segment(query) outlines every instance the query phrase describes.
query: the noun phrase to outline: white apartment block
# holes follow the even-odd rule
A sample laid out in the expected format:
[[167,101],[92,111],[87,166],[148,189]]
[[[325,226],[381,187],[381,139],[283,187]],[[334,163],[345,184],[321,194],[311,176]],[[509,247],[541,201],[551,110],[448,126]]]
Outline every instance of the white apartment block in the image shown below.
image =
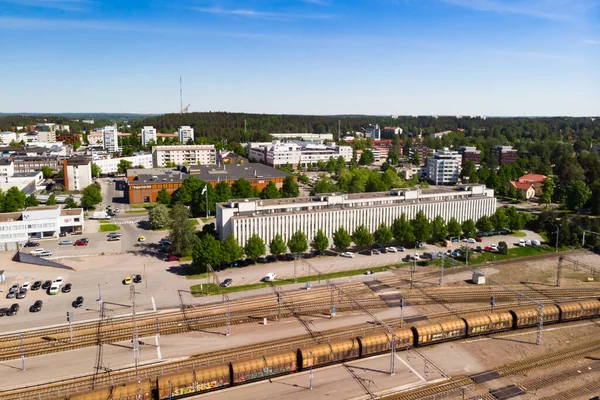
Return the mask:
[[150,141],[154,141],[154,143],[156,143],[157,137],[157,133],[156,129],[151,126],[144,126],[142,129],[141,134],[142,144],[143,146],[147,146]]
[[66,160],[63,160],[64,172],[64,179],[67,190],[82,190],[93,183],[91,168],[92,162],[92,157],[72,157]]
[[107,157],[95,159],[93,163],[100,167],[102,174],[114,174],[118,172],[118,166],[122,159],[131,162],[133,168],[143,167],[145,169],[153,168],[153,156],[150,152],[146,154],[140,154],[128,157],[114,158]]
[[332,133],[317,134],[315,133],[274,133],[270,135],[272,138],[277,140],[290,139],[296,139],[308,141],[317,141],[330,140],[330,141],[334,140]]
[[306,143],[274,141],[268,144],[262,143],[250,143],[248,154],[250,160],[257,161],[273,167],[279,167],[284,166],[288,163],[295,167],[299,165],[304,168],[311,164],[315,164],[320,161],[326,162],[332,157],[336,159],[341,156],[348,162],[352,161],[353,151],[351,146],[340,146],[333,144],[329,145],[311,142]]
[[154,167],[163,167],[168,163],[173,163],[176,165],[192,165],[196,164],[201,165],[209,165],[216,164],[216,150],[214,145],[177,145],[173,146],[155,146],[152,148],[153,164]]
[[427,162],[427,179],[432,183],[436,185],[452,185],[458,183],[461,171],[462,155],[457,151],[452,151],[445,147],[444,149],[436,151],[433,155],[428,157]]
[[21,140],[25,140],[25,135],[24,133],[20,133],[9,131],[3,131],[5,132],[0,132],[0,144],[3,144],[8,145],[12,142],[20,142]]
[[103,137],[102,135],[103,147],[104,149],[110,152],[119,152],[118,135],[117,125],[107,126],[103,129]]
[[7,213],[0,213],[0,251],[16,250],[18,245],[22,245],[27,242],[30,238],[39,238],[58,237],[60,232],[83,232],[84,220],[83,209],[79,208],[71,209],[63,209],[58,205],[54,206],[42,206],[30,207],[21,212]]
[[216,209],[216,226],[221,240],[232,234],[242,246],[255,233],[268,243],[279,233],[285,242],[298,230],[302,231],[310,241],[318,230],[322,229],[331,242],[334,233],[341,225],[351,234],[358,226],[364,225],[372,234],[382,222],[391,227],[394,220],[404,214],[411,220],[421,210],[431,220],[440,215],[446,222],[453,217],[460,222],[470,219],[476,220],[485,215],[490,216],[496,211],[496,200],[493,189],[488,189],[483,185],[462,185],[457,188],[393,189],[388,192],[347,194],[336,193],[320,194],[313,197],[267,200],[255,199],[233,199],[225,203],[218,203]]
[[181,126],[178,130],[178,140],[183,143],[187,143],[189,139],[194,140],[194,129],[189,126]]

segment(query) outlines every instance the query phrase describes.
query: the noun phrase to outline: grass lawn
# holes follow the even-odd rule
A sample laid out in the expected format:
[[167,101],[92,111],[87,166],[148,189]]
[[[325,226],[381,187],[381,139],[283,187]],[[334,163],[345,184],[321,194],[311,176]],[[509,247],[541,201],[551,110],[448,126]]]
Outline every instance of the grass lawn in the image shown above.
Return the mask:
[[101,224],[100,227],[99,232],[109,232],[116,231],[120,230],[120,227],[118,225],[110,223],[106,223],[108,224]]
[[199,225],[199,221],[196,219],[192,218],[188,220],[191,222],[193,226],[195,226]]
[[130,205],[131,209],[148,209],[153,207],[157,203],[145,203],[143,204],[132,204]]
[[211,218],[201,218],[201,219],[203,222],[204,223],[208,222]]
[[139,209],[137,210],[125,211],[126,214],[144,214],[148,212],[148,210],[144,209]]
[[180,257],[180,261],[184,261],[182,262],[188,261],[192,261],[193,259],[193,257],[191,256],[183,256],[185,257]]
[[[542,254],[550,253],[555,251],[554,247],[544,246],[528,246],[524,247],[509,248],[507,255],[502,255],[498,253],[487,252],[481,253],[475,253],[472,257],[473,264],[478,263],[482,263],[503,260],[537,255]],[[568,248],[559,248],[560,251],[568,250]]]
[[[271,285],[279,286],[293,284],[294,282],[293,278],[289,279],[277,280],[271,283],[261,282],[253,284],[237,286],[232,286],[225,288],[220,288],[213,284],[208,284],[208,294],[212,294],[229,293],[269,287]],[[297,283],[314,282],[319,280],[323,280],[351,276],[360,275],[370,270],[374,272],[382,272],[393,268],[395,267],[386,266],[382,267],[335,272],[337,273],[322,274],[321,276],[313,276],[297,277]],[[203,295],[207,295],[207,284],[202,284],[202,288],[204,293],[200,293],[200,285],[191,285],[190,290],[194,296],[198,297]],[[206,273],[186,276],[189,279],[195,279],[206,278]]]

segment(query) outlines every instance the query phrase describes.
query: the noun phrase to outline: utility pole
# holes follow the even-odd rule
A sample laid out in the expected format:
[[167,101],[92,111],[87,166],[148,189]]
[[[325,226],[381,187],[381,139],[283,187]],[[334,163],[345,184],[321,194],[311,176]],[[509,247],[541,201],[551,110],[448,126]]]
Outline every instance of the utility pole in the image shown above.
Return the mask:
[[400,299],[401,315],[400,327],[401,329],[403,328],[404,318],[403,319],[404,315],[405,300],[403,297]]
[[157,357],[160,361],[162,358],[162,356],[160,346],[160,334],[158,318],[156,318],[156,334],[155,338],[157,350]]
[[132,305],[132,334],[133,350],[134,362],[136,375],[139,379],[138,373],[139,355],[139,339],[137,325],[136,313],[135,294],[136,294],[135,290],[135,286],[133,283],[130,287],[130,297]]
[[560,287],[561,276],[563,264],[564,257],[559,257],[557,269],[557,281],[556,286],[559,287]]
[[22,371],[26,371],[25,362],[25,356],[23,342],[23,334],[21,334],[20,336],[20,340],[21,358],[22,367],[21,369]]
[[439,285],[441,286],[443,285],[444,273],[444,254],[442,254],[440,264],[440,274]]
[[74,315],[72,312],[68,311],[67,312],[67,321],[69,325],[70,333],[70,341],[73,342],[73,338],[72,321]]
[[559,233],[559,228],[557,227],[555,243],[555,252],[558,252]]

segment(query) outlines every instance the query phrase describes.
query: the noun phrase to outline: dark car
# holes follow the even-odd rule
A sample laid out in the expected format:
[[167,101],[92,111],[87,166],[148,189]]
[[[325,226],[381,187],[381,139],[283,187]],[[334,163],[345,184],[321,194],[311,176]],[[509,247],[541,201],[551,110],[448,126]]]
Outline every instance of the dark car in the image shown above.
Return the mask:
[[7,308],[0,308],[0,317],[2,317],[8,315],[9,311],[9,309]]
[[35,281],[31,287],[31,290],[36,291],[34,290],[38,290],[40,289],[42,285],[42,281]]
[[17,299],[22,299],[26,297],[27,295],[27,290],[21,290],[16,296]]
[[17,293],[13,291],[11,291],[7,293],[6,297],[7,299],[11,299],[15,298]]
[[254,265],[256,264],[255,260],[254,260],[250,258],[247,258],[245,259],[246,265]]
[[483,248],[480,246],[478,246],[472,251],[480,253],[483,252]]
[[47,280],[42,284],[41,288],[44,290],[49,289],[51,287],[52,283],[52,281],[48,280]]
[[26,247],[39,247],[40,243],[36,242],[28,242],[23,246]]
[[78,308],[82,306],[84,301],[84,298],[82,296],[78,296],[75,301],[73,301],[72,305],[74,308]]
[[286,255],[284,254],[278,254],[277,256],[277,260],[280,261],[285,261],[286,259]]
[[379,249],[383,247],[382,245],[378,243],[374,243],[372,246],[373,249]]
[[67,236],[66,232],[60,232],[59,237],[66,237]]
[[270,262],[276,262],[277,260],[277,256],[274,255],[270,255],[266,257],[267,261]]
[[258,257],[256,260],[257,264],[258,263],[264,264],[268,262],[266,257]]
[[37,300],[30,308],[30,312],[37,312],[41,311],[42,307],[43,307],[43,303],[41,300]]
[[142,282],[142,278],[141,275],[137,274],[133,276],[133,282],[136,283],[140,283]]
[[72,286],[72,284],[68,283],[64,285],[61,290],[63,293],[67,293],[71,292]]
[[12,316],[16,315],[20,307],[19,304],[15,303],[9,308],[9,309],[7,313],[8,316]]
[[228,278],[224,280],[221,284],[222,287],[227,287],[231,285],[233,281],[231,278]]
[[388,252],[386,248],[383,247],[378,250],[380,253],[386,253]]
[[285,254],[285,260],[287,261],[291,261],[295,260],[295,255],[290,253],[286,253],[288,254]]
[[363,255],[367,255],[370,256],[374,253],[370,250],[362,250],[364,251],[360,251],[359,254]]

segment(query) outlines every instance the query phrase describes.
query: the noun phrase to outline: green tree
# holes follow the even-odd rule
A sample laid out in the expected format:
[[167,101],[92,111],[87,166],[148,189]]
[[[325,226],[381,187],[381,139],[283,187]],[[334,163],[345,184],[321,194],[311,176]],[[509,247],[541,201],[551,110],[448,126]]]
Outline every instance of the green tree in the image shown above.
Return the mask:
[[448,228],[444,220],[441,216],[437,216],[431,223],[432,229],[432,233],[433,239],[439,242],[444,241],[448,235]]
[[306,236],[302,231],[296,231],[290,238],[287,243],[288,247],[291,253],[297,254],[305,252],[308,248],[308,244]]
[[[194,236],[196,243],[193,247],[192,254],[193,258],[192,267],[196,273],[203,273],[208,271],[208,266],[214,267],[220,265],[223,261],[223,254],[220,243],[213,235],[204,235],[199,241],[194,234]],[[175,205],[174,209],[179,207],[181,205]]]
[[475,233],[477,228],[476,227],[474,222],[472,219],[468,219],[463,222],[461,226],[464,236],[469,237],[470,237]]
[[352,239],[350,235],[342,225],[333,233],[333,241],[334,245],[337,249],[344,250],[348,248],[352,244]]
[[320,228],[315,235],[310,245],[315,251],[319,252],[323,252],[328,249],[329,245],[329,240],[322,230]]
[[489,232],[493,231],[494,227],[494,226],[491,220],[488,216],[482,216],[476,223],[476,228],[481,232]]
[[24,208],[26,203],[26,198],[25,194],[20,191],[17,187],[11,187],[6,193],[4,197],[4,212],[16,212]]
[[171,196],[165,188],[163,186],[159,192],[157,196],[156,202],[160,204],[166,205],[170,205],[172,200]]
[[288,175],[284,180],[280,190],[282,198],[291,198],[298,197],[300,194],[298,183],[294,181],[294,176]]
[[68,197],[65,201],[65,208],[69,209],[76,208],[78,207],[77,203],[72,197]]
[[277,199],[281,197],[281,195],[274,182],[270,181],[262,190],[260,193],[260,198],[263,199]]
[[42,166],[41,169],[44,179],[48,179],[55,175],[53,171],[50,167],[46,166]]
[[202,189],[205,185],[204,181],[199,179],[194,176],[190,176],[183,181],[182,185],[174,194],[174,202],[179,203],[186,205],[190,205],[194,196],[197,196],[198,193],[201,193]]
[[82,194],[81,200],[81,204],[85,209],[89,209],[89,208],[101,203],[102,201],[101,189],[99,185],[95,183],[84,188]]
[[374,163],[375,159],[373,154],[372,151],[368,150],[364,150],[361,155],[359,160],[359,164],[362,165],[369,165],[373,163]]
[[542,194],[539,199],[541,204],[545,204],[548,205],[552,203],[552,198],[554,194],[555,185],[553,180],[549,178],[547,178],[543,181],[542,190]]
[[588,201],[591,197],[592,193],[590,189],[584,182],[580,181],[572,181],[566,188],[566,197],[565,204],[568,209],[572,210],[576,210],[584,206]]
[[498,252],[503,255],[507,255],[508,253],[508,247],[506,242],[504,241],[500,241],[498,244]]
[[415,217],[411,222],[416,242],[425,242],[431,239],[432,233],[432,228],[431,224],[426,216],[423,211],[419,211]]
[[364,247],[371,246],[374,241],[373,237],[366,227],[363,225],[359,225],[354,231],[352,235],[352,239],[355,244],[359,247]]
[[226,182],[219,182],[215,187],[215,200],[218,202],[226,202],[230,199],[232,198],[231,193],[231,189],[230,185]]
[[168,227],[170,223],[169,209],[163,204],[157,204],[149,210],[148,215],[150,228],[154,230],[158,229],[162,229]]
[[25,207],[30,207],[37,206],[40,204],[36,197],[35,198],[35,194],[32,193],[31,195],[26,198],[25,203]]
[[57,203],[56,197],[53,193],[51,194],[50,194],[46,202],[46,205],[56,205]]
[[370,174],[365,185],[365,192],[379,192],[388,191],[389,187],[382,179],[381,175],[378,171],[374,171],[374,172]]
[[401,243],[406,246],[411,245],[415,243],[415,237],[412,224],[404,213],[399,218],[395,219],[392,225],[392,232],[395,239]]
[[77,141],[73,143],[73,148],[75,151],[79,148],[80,148],[82,144],[81,141],[77,140]]
[[413,155],[412,158],[412,165],[419,167],[421,162],[419,152],[415,150]]
[[478,181],[478,176],[477,169],[473,161],[467,159],[463,161],[462,166],[461,176],[463,179],[467,177],[468,177],[468,182],[471,183],[477,183]]
[[497,208],[495,214],[491,217],[491,221],[495,230],[499,231],[508,227],[509,227],[510,223],[508,216],[506,214],[505,209],[501,207],[502,208]]
[[389,229],[385,223],[381,223],[377,229],[373,234],[374,241],[384,246],[388,244],[392,241],[393,237],[392,231]]
[[244,247],[244,251],[247,256],[252,259],[255,259],[265,254],[266,252],[266,247],[263,239],[256,234],[253,234],[247,241]]
[[277,234],[273,239],[270,244],[269,249],[270,247],[270,253],[274,255],[279,255],[285,253],[287,250],[287,246],[280,234]]
[[525,226],[525,221],[522,214],[518,212],[514,206],[506,209],[506,215],[508,222],[508,228],[514,231],[520,230]]
[[102,169],[96,164],[92,163],[91,166],[91,173],[92,177],[99,177],[102,173]]
[[120,160],[118,165],[117,166],[117,172],[120,174],[125,174],[128,168],[131,168],[133,165],[131,161],[126,160],[122,159],[123,160]]
[[231,186],[232,196],[237,199],[258,197],[258,192],[256,188],[252,186],[252,185],[247,179],[241,178],[234,182]]
[[[175,255],[187,256],[191,253],[198,241],[195,227],[189,219],[189,210],[183,204],[176,204],[170,211],[171,222],[170,227],[171,249]],[[205,237],[211,236],[213,235],[205,235]],[[210,264],[214,266],[218,264]]]
[[449,221],[447,225],[448,235],[452,237],[458,237],[462,235],[462,229],[461,224],[455,219],[457,218],[452,217]]

